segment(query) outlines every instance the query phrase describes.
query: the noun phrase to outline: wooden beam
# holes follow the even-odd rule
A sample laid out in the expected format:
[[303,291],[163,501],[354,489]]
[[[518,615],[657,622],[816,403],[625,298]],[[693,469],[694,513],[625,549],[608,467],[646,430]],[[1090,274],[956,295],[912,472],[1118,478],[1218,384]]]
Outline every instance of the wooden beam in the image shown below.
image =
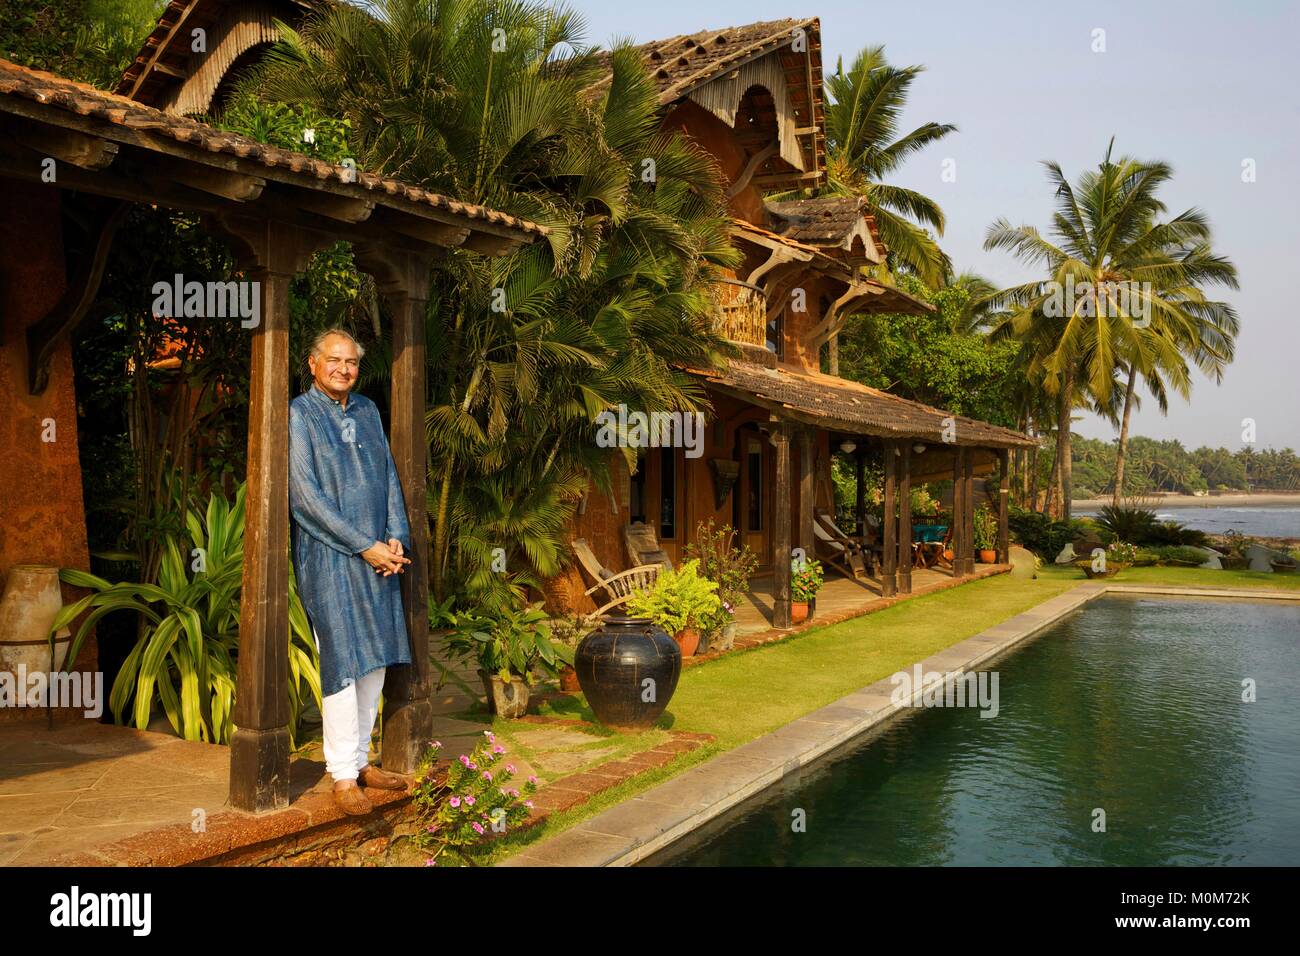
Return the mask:
[[884,476],[882,529],[883,533],[883,565],[881,571],[882,597],[894,597],[897,592],[897,578],[896,574],[898,554],[896,504],[896,441],[884,441]]
[[963,455],[964,481],[963,498],[966,507],[964,532],[966,545],[965,554],[965,575],[973,575],[975,567],[974,544],[974,510],[975,512],[973,481],[974,469],[974,458],[973,449],[966,448]]
[[816,181],[822,178],[822,171],[811,172],[766,174],[753,177],[752,182],[757,186],[783,186],[795,184],[802,184]]
[[119,144],[96,137],[57,127],[31,125],[15,131],[15,139],[23,145],[40,154],[85,170],[97,171],[107,168],[117,158]]
[[913,540],[910,500],[911,481],[910,476],[910,465],[911,443],[907,441],[898,442],[899,456],[899,490],[898,589],[900,593],[910,594],[912,590]]
[[191,188],[237,202],[248,202],[258,199],[266,185],[265,178],[194,164],[175,164],[170,172],[175,180]]
[[91,252],[78,258],[76,269],[57,305],[44,317],[26,329],[26,339],[29,394],[36,395],[43,393],[48,384],[50,363],[59,342],[81,322],[97,295],[115,234],[130,207],[128,202],[110,202],[98,219],[92,235],[93,245]]
[[728,200],[732,199],[747,187],[760,166],[778,152],[778,143],[769,143],[767,146],[752,156],[735,182],[727,188],[725,195]]
[[772,553],[774,580],[774,606],[773,627],[786,630],[792,626],[791,607],[791,565],[792,555],[791,532],[791,463],[789,426],[783,422],[775,422],[771,429],[770,440],[775,450],[775,476],[773,492],[772,520],[773,536]]
[[816,431],[810,428],[801,428],[799,432],[800,469],[799,474],[799,520],[798,537],[799,547],[803,548],[808,558],[813,559],[816,554],[816,542],[814,530],[815,482],[814,465],[814,439]]
[[462,244],[465,249],[489,256],[498,256],[507,253],[519,244],[519,238],[510,236],[503,236],[472,230]]
[[308,212],[341,222],[353,224],[367,220],[374,211],[376,204],[373,199],[346,197],[323,193],[315,193],[304,191],[295,197],[296,204]]
[[962,497],[964,486],[964,462],[965,448],[959,447],[954,449],[953,458],[953,513],[951,527],[952,534],[951,543],[953,552],[952,567],[953,578],[958,578],[964,575],[964,562],[962,558],[965,546],[963,540],[965,524]]
[[383,764],[386,769],[405,774],[414,773],[432,737],[433,724],[428,605],[430,564],[427,495],[425,416],[427,399],[425,321],[429,283],[429,258],[407,255],[401,257],[399,274],[383,286],[394,316],[391,400],[391,450],[402,487],[411,534],[411,564],[401,576],[401,591],[412,660],[410,665],[388,667],[384,690]]
[[142,67],[139,75],[134,82],[127,96],[134,99],[140,88],[157,63],[162,52],[176,35],[190,15],[200,4],[192,1],[181,13],[166,35],[162,38],[154,49],[152,54]]
[[1004,564],[1009,563],[1009,487],[1010,479],[1009,454],[1007,449],[999,449],[998,454],[1000,468],[999,475],[999,504],[997,542],[998,562]]

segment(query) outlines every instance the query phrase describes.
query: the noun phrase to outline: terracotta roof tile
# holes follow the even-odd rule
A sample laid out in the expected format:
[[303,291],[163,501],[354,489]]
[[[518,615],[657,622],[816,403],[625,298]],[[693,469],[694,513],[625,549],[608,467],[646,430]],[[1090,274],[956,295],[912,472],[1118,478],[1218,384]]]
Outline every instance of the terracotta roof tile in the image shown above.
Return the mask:
[[46,72],[27,68],[0,58],[0,97],[27,100],[74,114],[99,119],[123,128],[154,134],[213,153],[229,155],[287,171],[307,179],[352,184],[370,192],[380,192],[471,219],[481,220],[537,237],[548,231],[538,224],[482,206],[460,202],[443,195],[385,177],[332,164],[298,153],[263,144],[235,133],[220,130],[189,118],[168,114],[126,98]]
[[891,438],[918,439],[938,444],[943,442],[947,418],[952,420],[956,445],[989,447],[1034,446],[1037,442],[1020,432],[950,413],[842,378],[783,367],[769,368],[748,362],[731,360],[725,372],[711,372],[695,369],[687,370],[705,381],[741,395],[776,412],[787,411],[816,419],[819,424],[845,432]]

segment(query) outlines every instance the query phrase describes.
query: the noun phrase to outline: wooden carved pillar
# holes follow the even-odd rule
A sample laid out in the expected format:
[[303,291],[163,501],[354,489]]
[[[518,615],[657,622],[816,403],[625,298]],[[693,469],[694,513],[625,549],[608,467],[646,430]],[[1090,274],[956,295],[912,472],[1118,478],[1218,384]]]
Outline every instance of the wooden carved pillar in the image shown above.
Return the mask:
[[998,452],[1000,465],[998,526],[997,543],[997,559],[999,563],[1004,564],[1009,563],[1009,492],[1010,478],[1009,453],[1007,449],[1002,449]]
[[389,667],[385,678],[382,759],[384,770],[409,774],[415,771],[432,737],[433,721],[428,609],[430,563],[426,486],[427,445],[425,436],[426,386],[425,318],[429,285],[429,259],[415,254],[362,247],[357,254],[359,264],[373,272],[390,305],[394,321],[391,396],[390,446],[402,488],[411,532],[411,563],[401,577],[401,589],[412,664]]
[[963,486],[963,499],[965,507],[965,514],[964,537],[965,541],[964,556],[964,575],[973,575],[975,567],[974,546],[974,513],[975,509],[973,484],[974,456],[973,449],[967,448],[963,457],[964,467]]
[[814,528],[815,484],[814,464],[815,460],[815,429],[805,428],[799,431],[799,445],[800,467],[799,475],[798,546],[803,549],[807,558],[811,560],[816,554]]
[[912,593],[913,537],[910,504],[910,462],[911,442],[904,441],[897,444],[901,453],[899,457],[899,482],[898,495],[899,499],[898,566],[898,592],[905,594]]
[[288,667],[289,508],[288,481],[289,284],[295,273],[305,268],[310,254],[324,243],[289,225],[229,216],[216,225],[233,241],[235,255],[249,280],[260,283],[260,323],[252,329],[247,467],[246,517],[237,684],[230,749],[230,803],[235,809],[258,812],[288,807],[290,770]]
[[788,628],[792,627],[791,610],[791,465],[789,426],[778,421],[772,425],[770,440],[775,450],[775,479],[773,493],[773,540],[774,606],[773,627]]
[[951,544],[953,552],[952,567],[953,578],[961,577],[964,573],[964,564],[963,557],[964,551],[963,536],[965,527],[963,498],[964,482],[964,448],[956,447],[953,451],[953,496],[951,538]]
[[865,510],[865,448],[860,446],[854,451],[855,465],[855,517],[856,527],[855,534],[861,541],[866,533]]
[[896,475],[896,442],[886,441],[884,445],[884,476],[882,529],[883,533],[883,564],[881,572],[882,597],[893,597],[897,591],[896,569],[897,565]]

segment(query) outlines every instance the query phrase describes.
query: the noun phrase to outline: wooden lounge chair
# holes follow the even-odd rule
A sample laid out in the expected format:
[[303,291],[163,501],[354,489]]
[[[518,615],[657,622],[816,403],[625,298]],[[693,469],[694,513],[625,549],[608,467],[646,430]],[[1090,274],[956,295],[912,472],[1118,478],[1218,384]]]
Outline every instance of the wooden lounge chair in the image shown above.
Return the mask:
[[640,566],[658,564],[671,570],[675,569],[671,560],[659,544],[654,529],[643,522],[636,522],[624,527],[624,535],[629,557],[633,565]]
[[869,576],[871,554],[864,550],[860,542],[841,531],[827,512],[815,510],[813,523],[818,557],[830,564],[847,577],[861,580]]
[[603,590],[608,601],[593,613],[600,615],[613,608],[625,604],[638,591],[649,588],[654,582],[662,568],[660,564],[641,565],[619,573],[612,572],[601,564],[585,539],[575,539],[572,543],[572,548],[583,568],[596,584],[584,592],[584,596],[592,596],[594,592]]

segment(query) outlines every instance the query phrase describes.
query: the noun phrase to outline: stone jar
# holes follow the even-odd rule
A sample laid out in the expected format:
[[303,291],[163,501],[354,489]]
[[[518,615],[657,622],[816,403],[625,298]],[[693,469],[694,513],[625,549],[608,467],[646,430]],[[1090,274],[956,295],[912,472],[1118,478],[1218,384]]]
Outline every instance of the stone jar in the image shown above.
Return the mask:
[[[27,673],[51,671],[51,658],[48,634],[56,616],[63,605],[57,567],[38,565],[16,565],[9,573],[0,603],[0,670],[17,672],[22,665]],[[70,630],[62,627],[55,638],[53,671],[62,668],[71,640]]]
[[530,687],[525,679],[513,675],[508,683],[504,681],[496,674],[480,669],[478,674],[484,685],[488,707],[490,714],[508,719],[518,719],[526,714],[530,695]]
[[600,723],[614,728],[641,729],[650,727],[663,712],[676,689],[682,666],[682,653],[676,642],[662,629],[648,620],[611,613],[601,627],[582,640],[575,653],[575,667],[581,688]]

